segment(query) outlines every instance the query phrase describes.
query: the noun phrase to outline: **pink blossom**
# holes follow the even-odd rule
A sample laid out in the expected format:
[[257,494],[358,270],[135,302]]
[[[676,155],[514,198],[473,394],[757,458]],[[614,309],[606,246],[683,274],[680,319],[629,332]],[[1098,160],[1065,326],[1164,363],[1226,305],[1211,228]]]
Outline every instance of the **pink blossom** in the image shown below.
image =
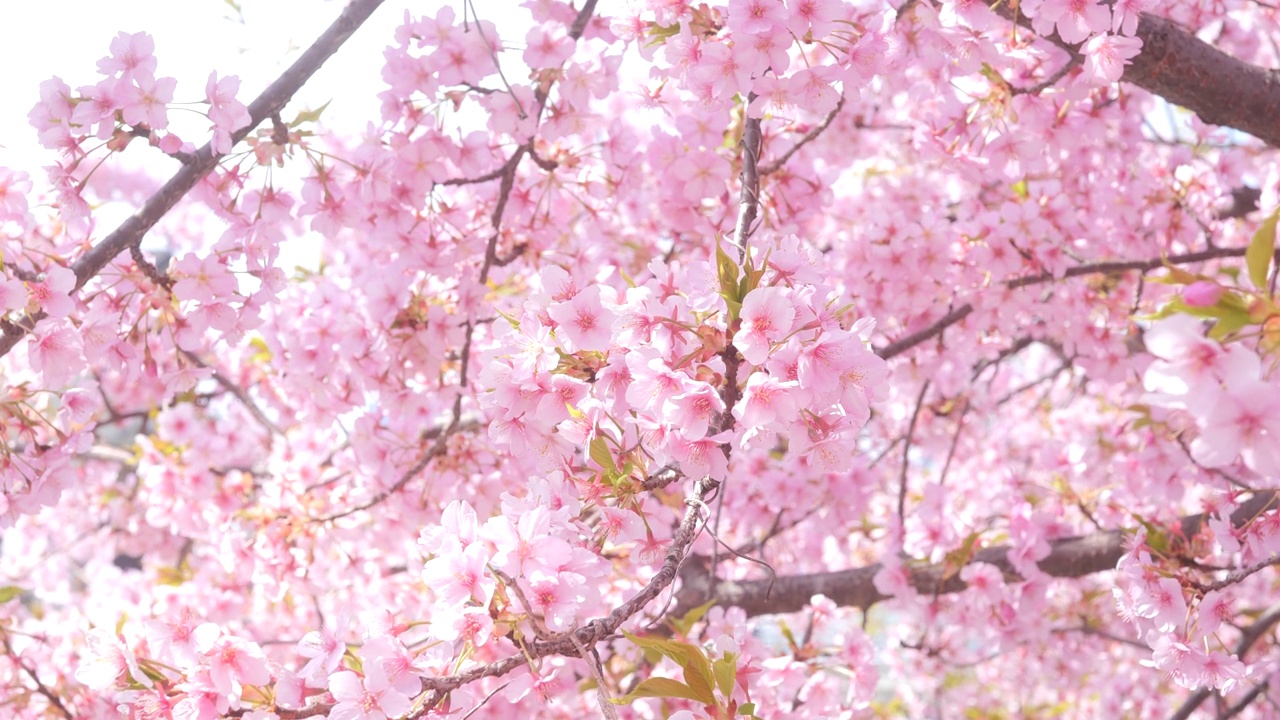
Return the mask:
[[1106,34],[1093,37],[1082,47],[1085,58],[1082,77],[1085,81],[1097,84],[1115,83],[1119,80],[1130,60],[1140,53],[1143,44],[1140,38]]
[[134,654],[118,637],[100,628],[89,632],[86,636],[86,656],[74,671],[76,680],[94,690],[105,691],[121,687],[131,681],[148,688],[152,687],[152,682],[141,670]]
[[272,679],[263,652],[257,644],[229,635],[225,635],[215,641],[198,648],[202,651],[208,664],[210,681],[220,694],[238,696],[243,685],[256,686],[264,686]]
[[153,130],[161,130],[167,128],[167,104],[171,102],[176,85],[176,79],[168,77],[157,79],[149,74],[143,74],[133,78],[133,83],[122,86],[120,93],[121,110],[124,121],[133,126],[145,126]]
[[531,28],[526,36],[526,49],[523,56],[525,63],[531,68],[558,68],[573,54],[574,42],[568,36],[564,27],[561,23],[549,22]]
[[1136,34],[1140,16],[1147,7],[1148,0],[1117,0],[1112,6],[1112,31],[1124,35],[1131,36]]
[[178,278],[173,289],[180,298],[195,300],[205,303],[210,303],[217,299],[225,299],[234,294],[238,287],[237,279],[231,274],[218,256],[211,254],[199,259],[194,253],[187,253],[174,264],[172,274]]
[[1058,36],[1065,42],[1073,44],[1081,43],[1094,33],[1103,32],[1110,27],[1111,17],[1108,7],[1095,0],[1045,0],[1039,7],[1036,15],[1033,19],[1033,27],[1038,34],[1047,35],[1054,31],[1055,24]]
[[708,427],[725,408],[724,402],[712,387],[704,383],[693,384],[686,392],[671,397],[663,402],[663,417],[674,426],[681,437],[688,440],[698,440],[706,436]]
[[744,299],[740,315],[742,324],[740,329],[734,337],[734,345],[740,350],[747,361],[755,365],[763,365],[774,343],[779,341],[791,331],[797,313],[784,288],[772,287],[762,287],[752,291]]
[[33,370],[41,372],[46,385],[50,387],[58,387],[81,372],[85,366],[79,338],[71,327],[51,321],[43,321],[37,327],[36,331],[28,341],[27,349],[28,363]]
[[26,307],[28,300],[28,294],[25,284],[18,278],[0,278],[0,316],[11,310],[20,310]]
[[728,25],[734,32],[754,34],[761,33],[771,33],[787,24],[786,6],[779,0],[729,0],[728,9],[729,16]]
[[471,544],[464,549],[456,543],[446,543],[439,556],[427,562],[422,571],[423,580],[436,594],[441,601],[447,604],[458,604],[469,599],[487,605],[496,587],[496,582],[485,568],[490,559],[489,554],[480,544]]
[[127,79],[140,75],[151,75],[156,71],[157,63],[154,53],[155,47],[153,38],[147,33],[129,33],[121,32],[111,41],[110,48],[111,55],[98,61],[98,69],[104,75],[118,75]]
[[329,713],[330,720],[388,720],[408,713],[412,707],[411,701],[388,684],[375,665],[371,665],[367,670],[364,680],[352,671],[341,671],[329,676],[329,691],[337,702]]
[[235,132],[248,125],[251,119],[246,107],[236,97],[241,80],[236,76],[230,76],[219,79],[216,71],[211,73],[206,84],[206,101],[210,105],[208,116],[213,125],[212,151],[223,155],[232,149],[232,136]]
[[783,381],[769,374],[758,372],[749,377],[741,399],[733,411],[735,418],[747,428],[761,428],[776,423],[787,424],[797,413],[795,402],[790,393],[799,384],[794,381]]
[[298,643],[298,653],[310,659],[298,674],[311,687],[324,687],[326,678],[338,668],[347,649],[346,644],[339,638],[345,632],[348,620],[342,615],[333,631],[310,631]]
[[75,304],[69,294],[75,290],[76,276],[71,269],[55,264],[46,269],[43,280],[28,285],[30,300],[43,310],[48,317],[57,319],[65,317],[74,309]]
[[434,636],[446,642],[464,641],[469,642],[478,648],[484,645],[491,639],[493,628],[493,621],[487,608],[473,607],[452,606],[444,608],[438,608],[433,615],[431,621],[431,628]]
[[548,309],[548,314],[557,324],[558,335],[567,340],[573,350],[604,351],[608,349],[612,341],[611,328],[616,316],[614,312],[604,307],[599,286],[591,286],[578,293],[569,301],[555,304]]
[[1204,419],[1204,427],[1191,444],[1191,452],[1197,461],[1209,467],[1222,467],[1232,462],[1239,454],[1249,467],[1265,475],[1280,474],[1280,390],[1274,384],[1242,379],[1233,384],[1228,392],[1222,394]]
[[1145,586],[1140,593],[1136,595],[1135,610],[1141,616],[1151,619],[1161,632],[1171,632],[1181,628],[1187,620],[1187,608],[1181,586],[1174,578],[1164,577],[1151,584]]

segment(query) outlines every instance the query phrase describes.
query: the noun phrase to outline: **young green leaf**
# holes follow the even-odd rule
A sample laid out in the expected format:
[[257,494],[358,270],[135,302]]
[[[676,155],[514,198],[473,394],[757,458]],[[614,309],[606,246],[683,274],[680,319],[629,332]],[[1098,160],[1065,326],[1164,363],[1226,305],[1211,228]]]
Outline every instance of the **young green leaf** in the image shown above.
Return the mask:
[[706,700],[686,684],[669,678],[651,677],[640,682],[633,691],[620,698],[615,698],[610,701],[616,704],[628,704],[638,698],[678,698],[690,700],[706,704]]
[[1280,208],[1276,208],[1267,218],[1255,233],[1246,251],[1246,263],[1250,279],[1256,288],[1265,290],[1275,246],[1277,222],[1280,217]]

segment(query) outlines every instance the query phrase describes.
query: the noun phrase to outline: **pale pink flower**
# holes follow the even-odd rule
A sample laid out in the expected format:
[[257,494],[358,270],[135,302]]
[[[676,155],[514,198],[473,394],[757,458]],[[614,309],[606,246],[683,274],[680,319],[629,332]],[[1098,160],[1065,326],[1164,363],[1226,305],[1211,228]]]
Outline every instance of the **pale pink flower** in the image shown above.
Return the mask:
[[559,67],[572,55],[574,48],[574,41],[569,37],[562,23],[548,22],[534,27],[526,34],[526,49],[523,56],[526,65],[534,69]]
[[557,336],[567,340],[575,351],[607,351],[611,343],[611,329],[616,316],[614,312],[604,307],[599,286],[591,286],[578,293],[569,301],[555,304],[548,309],[548,314],[557,324]]
[[20,310],[26,307],[28,300],[28,294],[25,284],[19,278],[0,278],[0,316],[11,310]]
[[411,710],[412,704],[409,699],[389,685],[375,664],[366,668],[366,677],[362,680],[355,672],[341,671],[329,676],[329,691],[337,702],[329,713],[330,720],[386,720],[404,715]]
[[472,600],[487,605],[496,587],[496,582],[485,567],[490,560],[489,553],[479,543],[473,543],[464,549],[456,543],[446,543],[439,556],[425,563],[422,572],[423,581],[433,590],[442,603],[453,605]]
[[1242,378],[1229,385],[1226,392],[1222,393],[1203,421],[1201,432],[1191,443],[1191,453],[1196,460],[1208,467],[1222,467],[1231,463],[1239,454],[1247,466],[1259,473],[1270,476],[1280,473],[1280,390],[1274,384]]
[[1095,0],[1046,0],[1039,7],[1036,16],[1033,20],[1033,27],[1038,34],[1047,35],[1054,31],[1055,25],[1058,36],[1065,42],[1073,44],[1081,43],[1095,33],[1106,31],[1110,26],[1112,19],[1108,7]]
[[492,635],[493,627],[493,620],[487,608],[452,606],[445,608],[437,608],[432,616],[431,627],[433,636],[446,642],[467,641],[479,648],[488,642]]
[[172,101],[177,79],[169,77],[157,79],[148,74],[135,76],[133,84],[123,85],[120,89],[120,99],[122,115],[125,122],[133,126],[145,125],[154,131],[167,128],[167,104]]
[[64,324],[56,324],[46,320],[39,325],[28,341],[27,349],[28,363],[33,370],[42,373],[45,385],[49,387],[58,387],[84,370],[85,365],[78,336],[73,329]]
[[257,644],[234,636],[225,635],[212,643],[200,648],[208,664],[210,681],[221,694],[238,696],[243,685],[256,686],[264,686],[272,679],[263,652]]
[[222,155],[232,150],[232,135],[238,130],[248,125],[251,119],[246,106],[235,97],[240,85],[240,79],[236,76],[230,76],[219,79],[215,70],[210,75],[206,85],[206,100],[210,105],[208,116],[213,125],[212,151]]
[[101,74],[110,76],[118,74],[122,77],[129,78],[139,74],[144,75],[152,75],[158,66],[154,53],[155,47],[153,38],[148,33],[130,33],[120,32],[110,43],[111,55],[98,61],[97,65]]
[[669,398],[664,402],[662,413],[664,419],[676,429],[677,434],[687,440],[698,440],[706,436],[709,424],[725,409],[724,403],[715,389],[705,383],[693,383],[687,391]]
[[748,33],[753,34],[777,32],[784,29],[788,20],[786,7],[781,0],[729,0],[728,9],[728,27],[736,33]]
[[749,377],[741,399],[734,407],[733,414],[738,421],[749,429],[760,428],[776,423],[786,424],[795,417],[797,410],[796,403],[790,392],[799,385],[794,381],[784,381],[763,372],[756,372]]
[[1180,584],[1173,578],[1165,577],[1144,586],[1135,593],[1134,607],[1139,616],[1151,619],[1161,632],[1171,632],[1183,626],[1187,618],[1187,607]]
[[225,299],[234,294],[238,288],[238,283],[235,277],[217,255],[210,254],[201,259],[192,253],[188,253],[174,263],[171,273],[177,280],[173,289],[180,299],[196,300],[203,303],[210,303],[217,299]]
[[326,678],[338,668],[347,649],[346,643],[341,640],[341,636],[345,633],[349,618],[344,615],[339,617],[336,625],[332,630],[307,632],[298,643],[297,649],[299,654],[310,659],[299,672],[299,676],[311,687],[325,687]]
[[141,671],[134,653],[117,636],[102,629],[95,629],[86,634],[86,655],[74,672],[76,680],[94,690],[106,691],[122,687],[132,681],[149,688],[152,687],[152,681]]
[[65,317],[74,309],[75,304],[69,294],[75,290],[76,274],[70,269],[53,263],[47,269],[42,280],[28,285],[30,301],[38,305],[48,317],[56,319]]
[[1115,35],[1100,35],[1092,38],[1082,47],[1085,58],[1082,77],[1085,81],[1095,84],[1105,84],[1118,82],[1130,60],[1141,52],[1143,43],[1140,38]]
[[1197,608],[1198,618],[1197,630],[1203,635],[1211,635],[1225,622],[1230,622],[1236,616],[1232,606],[1232,598],[1220,589],[1205,593]]
[[529,577],[529,586],[525,590],[525,594],[532,606],[530,610],[541,615],[547,627],[553,631],[562,631],[570,628],[576,616],[576,608],[586,600],[568,580],[574,576],[570,573],[554,574],[536,570]]
[[796,315],[795,307],[790,300],[786,289],[777,287],[761,287],[747,294],[741,309],[741,327],[735,335],[733,342],[746,360],[754,365],[762,365],[767,358],[773,343],[778,342],[791,331]]

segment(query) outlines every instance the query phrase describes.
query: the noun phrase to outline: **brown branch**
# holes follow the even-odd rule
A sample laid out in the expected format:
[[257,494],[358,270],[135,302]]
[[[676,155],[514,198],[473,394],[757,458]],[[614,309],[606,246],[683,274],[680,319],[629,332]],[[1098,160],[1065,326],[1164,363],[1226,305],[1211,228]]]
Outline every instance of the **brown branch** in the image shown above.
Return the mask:
[[[101,242],[83,255],[72,267],[76,275],[75,290],[79,290],[106,267],[117,255],[141,243],[145,234],[169,212],[189,191],[215,167],[222,156],[213,152],[211,144],[206,144],[192,155],[191,161],[176,173],[131,216]],[[250,122],[231,136],[233,144],[240,142],[264,120],[279,112],[318,69],[364,22],[384,0],[353,0],[323,34],[278,78],[248,106]],[[0,356],[6,355],[45,314],[39,312],[24,317],[6,328],[0,340]]]
[[757,165],[762,144],[761,119],[747,117],[744,122],[744,128],[741,143],[743,147],[740,183],[739,211],[734,234],[734,242],[738,250],[740,262],[745,259],[748,246],[748,240],[758,213],[759,189],[759,174]]
[[[776,581],[762,580],[717,580],[712,594],[705,570],[695,563],[688,563],[682,575],[682,584],[673,613],[678,616],[713,597],[721,606],[740,606],[748,616],[795,612],[805,608],[815,594],[824,594],[840,606],[865,609],[888,598],[876,588],[873,579],[883,564],[838,571],[778,577]],[[1050,554],[1038,562],[1038,568],[1051,577],[1076,578],[1114,569],[1125,550],[1126,533],[1120,529],[1052,541]],[[941,564],[908,566],[908,582],[919,592],[930,595],[962,592],[967,586],[953,565]],[[1277,503],[1277,491],[1269,490],[1258,493],[1240,505],[1231,515],[1232,524],[1238,528]],[[1011,582],[1022,579],[1008,557],[1009,546],[994,546],[978,551],[969,562],[994,564]],[[1197,534],[1205,521],[1204,515],[1199,514],[1181,518],[1180,531],[1189,539]]]
[[[677,578],[689,548],[698,535],[698,525],[708,498],[721,484],[713,478],[705,477],[696,482],[686,503],[687,508],[674,534],[662,566],[641,590],[605,617],[593,619],[553,640],[538,640],[526,644],[521,652],[492,663],[479,666],[455,675],[433,678],[423,678],[424,686],[430,693],[421,708],[405,717],[415,720],[428,714],[453,690],[485,677],[499,677],[540,658],[554,655],[579,656],[583,647],[590,648],[600,641],[611,638],[623,624],[666,590]],[[329,712],[333,705],[324,703],[299,710],[271,708],[273,712],[284,720],[317,716]],[[248,709],[230,712],[229,717],[241,717]]]
[[10,659],[30,677],[36,686],[37,692],[46,698],[52,708],[57,710],[66,720],[72,720],[75,716],[66,706],[58,695],[48,688],[40,679],[36,671],[24,663],[12,649],[7,637],[0,636],[0,640],[3,644],[5,650]]
[[455,400],[452,416],[448,424],[441,428],[430,430],[423,434],[423,439],[434,438],[434,442],[412,467],[403,472],[393,485],[362,504],[319,518],[313,518],[312,522],[330,522],[373,507],[385,501],[403,489],[411,479],[421,472],[436,458],[443,454],[447,449],[448,440],[452,435],[466,427],[478,426],[478,421],[472,421],[468,424],[461,421],[461,406],[460,397]]
[[900,528],[905,521],[905,503],[907,491],[907,485],[909,466],[909,453],[914,432],[924,398],[931,384],[927,379],[921,387],[914,410],[911,416],[905,436],[903,454],[899,477],[899,490],[897,504],[897,512]]
[[[1244,255],[1246,248],[1215,248],[1163,258],[1127,261],[1107,261],[1076,266],[1068,269],[1063,273],[1063,278],[1067,278],[1100,273],[1111,273],[1137,270],[1145,272],[1159,268],[1165,265],[1180,265]],[[887,360],[939,335],[947,328],[965,319],[974,309],[972,304],[966,303],[955,308],[928,327],[892,342],[876,351],[880,357]],[[1004,283],[1008,288],[1017,289],[1058,279],[1051,273],[1046,272],[1012,279]]]
[[[1271,146],[1280,148],[1280,126],[1275,120],[1280,114],[1280,84],[1272,71],[1239,60],[1208,44],[1170,20],[1147,13],[1141,13],[1136,35],[1143,42],[1142,50],[1125,69],[1122,80],[1145,89],[1176,105],[1194,111],[1204,123],[1230,127],[1251,134]],[[994,9],[1002,16],[1029,28],[1031,22],[1016,9],[1018,2],[999,2]],[[1045,38],[1074,55],[1079,55],[1079,48],[1054,34]]]
[[271,434],[284,437],[284,431],[266,415],[248,395],[246,391],[217,369],[204,362],[193,353],[185,350],[180,350],[181,354],[199,368],[212,370],[211,376],[215,381],[240,402],[259,423],[265,429]]
[[827,129],[843,107],[846,98],[841,95],[836,105],[820,124],[811,129],[780,157],[759,169],[759,176],[766,176],[778,171],[793,155]]

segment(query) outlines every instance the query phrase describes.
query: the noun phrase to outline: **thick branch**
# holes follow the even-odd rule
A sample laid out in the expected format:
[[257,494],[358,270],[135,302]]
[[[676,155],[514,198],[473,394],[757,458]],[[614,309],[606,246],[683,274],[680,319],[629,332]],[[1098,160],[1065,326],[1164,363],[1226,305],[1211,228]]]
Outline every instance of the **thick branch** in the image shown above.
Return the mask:
[[[1143,88],[1174,104],[1192,110],[1206,123],[1234,128],[1250,134],[1274,147],[1280,147],[1280,126],[1275,119],[1280,116],[1280,77],[1273,71],[1243,62],[1217,49],[1171,21],[1148,13],[1141,13],[1136,36],[1143,41],[1142,50],[1125,69],[1122,80]],[[1013,8],[1019,3],[1005,1],[995,8],[1002,16],[1029,27],[1030,21]],[[1046,39],[1076,55],[1080,49],[1053,34]]]
[[[207,144],[192,155],[189,163],[182,168],[138,210],[101,242],[83,255],[72,267],[76,275],[75,290],[79,290],[121,253],[140,244],[145,234],[215,167],[222,156],[213,152],[211,144]],[[327,30],[274,82],[249,105],[250,123],[232,135],[233,144],[243,140],[264,120],[278,113],[319,68],[365,21],[384,0],[353,0]],[[7,354],[36,322],[43,318],[43,314],[36,314],[7,325],[0,341],[0,356]]]
[[[866,567],[832,572],[780,577],[775,579],[739,581],[718,580],[712,597],[705,568],[697,563],[687,563],[682,574],[683,583],[672,615],[677,617],[713,597],[720,606],[740,606],[749,616],[795,612],[805,608],[815,594],[823,594],[842,606],[866,609],[888,597],[876,588],[873,579],[883,566],[879,563]],[[1053,541],[1050,554],[1038,563],[1040,569],[1051,577],[1074,578],[1114,569],[1124,552],[1125,533],[1119,529]],[[966,589],[967,584],[959,578],[959,568],[942,564],[908,567],[910,584],[920,593],[929,595],[955,593]],[[1276,503],[1277,491],[1263,491],[1241,504],[1231,515],[1232,524],[1239,527]],[[997,566],[1011,581],[1020,581],[1021,577],[1007,556],[1010,546],[995,546],[978,551],[971,560]],[[1181,531],[1187,537],[1196,536],[1206,518],[1198,513],[1181,519]]]

